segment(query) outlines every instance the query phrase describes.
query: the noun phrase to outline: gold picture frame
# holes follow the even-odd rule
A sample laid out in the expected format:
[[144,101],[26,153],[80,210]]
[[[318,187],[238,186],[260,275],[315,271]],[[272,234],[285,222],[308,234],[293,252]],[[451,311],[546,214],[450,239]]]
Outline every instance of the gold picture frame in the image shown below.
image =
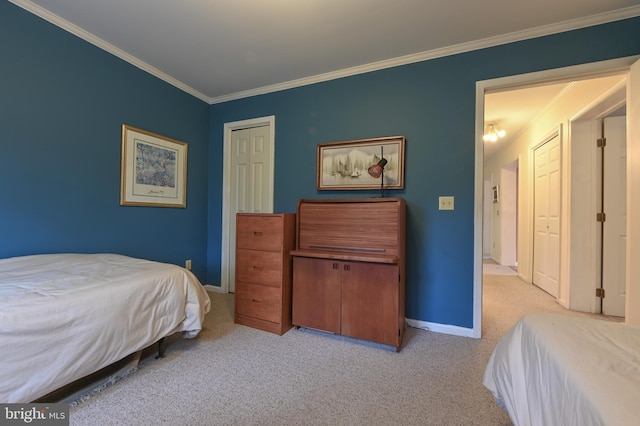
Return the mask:
[[[386,137],[319,144],[317,148],[317,190],[351,190],[388,189],[404,189],[404,170],[405,136],[394,136]],[[374,177],[368,173],[369,168],[379,162],[383,157],[386,161],[382,176]]]
[[121,180],[120,204],[127,206],[145,206],[186,208],[187,143],[169,138],[147,131],[123,124],[122,129]]

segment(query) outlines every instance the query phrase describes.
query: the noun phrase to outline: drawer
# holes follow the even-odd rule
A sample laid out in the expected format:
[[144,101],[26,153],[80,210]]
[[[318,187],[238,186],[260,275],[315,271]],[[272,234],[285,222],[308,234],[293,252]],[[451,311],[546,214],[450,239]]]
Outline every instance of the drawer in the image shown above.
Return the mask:
[[238,249],[236,253],[236,280],[252,283],[261,284],[274,287],[281,287],[283,272],[282,268],[283,264],[282,255],[278,252],[274,252],[255,250]]
[[281,294],[280,289],[255,284],[240,282],[236,282],[235,305],[235,310],[236,314],[265,320],[276,323],[280,322],[281,308]]
[[239,214],[237,217],[236,232],[236,243],[238,248],[246,248],[259,250],[276,251],[282,251],[282,246],[283,220],[281,216],[270,216],[248,215]]

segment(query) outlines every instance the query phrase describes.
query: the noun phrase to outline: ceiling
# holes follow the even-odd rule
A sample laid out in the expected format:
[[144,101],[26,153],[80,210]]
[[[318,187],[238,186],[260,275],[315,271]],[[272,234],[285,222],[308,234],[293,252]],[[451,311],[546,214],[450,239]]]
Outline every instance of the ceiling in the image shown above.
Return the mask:
[[497,123],[506,133],[505,137],[497,142],[485,142],[484,156],[485,161],[502,148],[514,140],[527,125],[556,99],[572,82],[563,82],[563,83],[544,85],[494,93],[485,94],[485,123]]
[[[216,103],[443,56],[640,15],[640,0],[547,0],[525,1],[501,0],[394,0],[145,0],[9,0],[17,5],[114,54],[209,103]],[[528,94],[505,92],[486,97],[485,121],[501,121],[511,136],[563,89],[565,85],[557,84],[534,89],[524,89]]]

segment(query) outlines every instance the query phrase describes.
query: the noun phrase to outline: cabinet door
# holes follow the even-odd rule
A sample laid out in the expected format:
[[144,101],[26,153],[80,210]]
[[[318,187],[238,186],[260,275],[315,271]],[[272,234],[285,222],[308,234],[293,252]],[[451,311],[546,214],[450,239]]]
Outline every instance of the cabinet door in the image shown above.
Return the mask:
[[293,292],[292,313],[293,325],[311,328],[340,334],[341,263],[329,260],[298,257],[294,257],[293,264]]
[[398,303],[399,271],[397,265],[389,265],[369,263],[344,263],[342,269],[342,321],[341,334],[356,338],[369,340],[392,345],[397,345],[399,340],[398,317]]

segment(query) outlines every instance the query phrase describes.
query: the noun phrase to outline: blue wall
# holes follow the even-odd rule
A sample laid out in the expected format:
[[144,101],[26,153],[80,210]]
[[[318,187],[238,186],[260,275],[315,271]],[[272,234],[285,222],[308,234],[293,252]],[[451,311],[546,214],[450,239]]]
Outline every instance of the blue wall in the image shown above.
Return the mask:
[[[640,18],[564,33],[210,106],[203,102],[7,2],[0,2],[0,243],[0,258],[46,252],[113,252],[179,264],[192,258],[195,272],[204,283],[219,284],[220,270],[223,124],[227,122],[276,115],[275,212],[294,212],[299,198],[315,198],[379,196],[379,192],[320,192],[315,189],[316,146],[320,143],[374,137],[400,135],[407,136],[405,191],[388,191],[388,195],[404,196],[408,204],[407,317],[414,319],[471,328],[473,324],[473,221],[475,82],[480,80],[640,54]],[[189,143],[187,209],[119,206],[121,127],[124,123]],[[439,195],[455,195],[455,211],[438,211],[437,200]]]
[[[207,166],[209,105],[4,0],[0,5],[0,177],[0,258],[29,254],[53,252],[113,252],[183,265],[185,259],[192,259],[195,273],[204,281],[206,268]],[[188,185],[186,209],[119,206],[120,183],[121,127],[123,123],[188,142]]]
[[[276,116],[275,212],[295,212],[297,201],[302,198],[360,197],[379,196],[379,192],[316,191],[316,146],[320,143],[387,136],[402,135],[407,137],[405,190],[387,192],[387,196],[404,196],[408,206],[407,239],[407,318],[468,328],[473,328],[473,233],[475,130],[475,84],[481,80],[640,54],[640,19],[637,18],[589,28],[505,45],[254,97],[211,105],[210,183],[214,196],[209,199],[210,219],[209,233],[210,277],[219,275],[221,190],[217,184],[222,181],[223,125],[227,122],[272,115]],[[455,195],[454,212],[437,210],[439,195]]]

